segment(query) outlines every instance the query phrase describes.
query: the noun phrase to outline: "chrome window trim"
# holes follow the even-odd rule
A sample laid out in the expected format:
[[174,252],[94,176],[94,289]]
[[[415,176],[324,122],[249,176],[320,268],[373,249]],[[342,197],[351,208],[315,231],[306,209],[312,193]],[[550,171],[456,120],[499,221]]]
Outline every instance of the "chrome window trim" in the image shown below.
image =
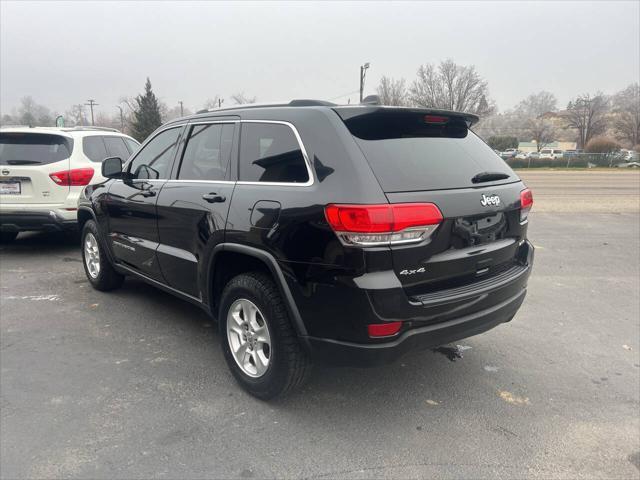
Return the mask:
[[203,183],[226,184],[230,184],[232,185],[237,183],[235,181],[223,180],[197,180],[177,179],[170,179],[165,182],[170,183]]
[[240,120],[195,120],[197,121],[189,122],[186,124],[189,126],[207,124],[216,124],[225,123],[234,124],[239,123],[242,121]]
[[[238,180],[235,184],[242,185],[282,186],[287,187],[306,187],[314,185],[314,178],[309,158],[297,128],[291,123],[286,121],[268,120],[240,120],[240,123],[252,123],[273,124],[286,125],[292,130],[301,150],[309,178],[307,182],[302,183],[288,182],[267,182],[245,181]],[[240,135],[240,150],[242,147],[242,135]],[[240,156],[239,154],[238,163],[238,167],[240,167]]]

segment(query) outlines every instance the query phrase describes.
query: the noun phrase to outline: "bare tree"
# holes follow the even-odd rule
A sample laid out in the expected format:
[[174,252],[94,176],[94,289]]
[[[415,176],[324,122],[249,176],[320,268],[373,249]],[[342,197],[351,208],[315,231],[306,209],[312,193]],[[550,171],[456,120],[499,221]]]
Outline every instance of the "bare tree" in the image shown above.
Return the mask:
[[53,123],[53,118],[50,109],[35,102],[35,100],[30,96],[21,97],[20,106],[17,111],[16,116],[20,123],[24,125],[41,126],[51,126]]
[[114,115],[110,115],[106,113],[101,111],[96,114],[95,123],[96,126],[114,128],[120,129],[120,124],[119,111]]
[[178,118],[182,116],[187,116],[192,114],[189,108],[183,107],[181,109],[180,105],[176,105],[175,107],[166,109],[166,112],[164,112],[163,120],[166,121],[172,120]]
[[380,83],[377,88],[377,93],[382,104],[392,106],[408,106],[408,92],[406,87],[406,83],[404,79],[394,79],[389,77],[383,76],[380,81]]
[[231,96],[231,98],[234,102],[234,103],[239,105],[242,104],[251,104],[256,103],[256,97],[251,97],[245,96],[244,92],[240,92]]
[[474,113],[480,115],[489,115],[495,108],[489,97],[487,82],[479,76],[474,66],[466,66],[458,65],[449,58],[437,66],[430,64],[421,65],[417,73],[418,77],[414,82],[410,90],[410,102],[418,107],[437,108]]
[[72,126],[82,126],[89,125],[84,111],[84,106],[81,104],[77,104],[72,106],[70,110],[65,113],[65,118],[69,119]]
[[8,114],[3,114],[1,118],[0,119],[0,125],[12,125],[17,123],[17,122],[12,115]]
[[613,99],[614,111],[616,115],[614,121],[614,127],[618,138],[629,143],[632,148],[640,142],[640,84],[636,83],[630,85],[626,88],[615,95]]
[[542,117],[531,118],[526,121],[525,126],[526,131],[532,140],[536,142],[536,147],[538,152],[555,140],[556,130],[553,124],[548,120]]
[[225,100],[217,94],[212,98],[207,99],[205,103],[204,104],[204,108],[208,110],[212,110],[216,109],[221,108],[222,104]]
[[546,91],[542,91],[531,95],[530,95],[519,103],[515,108],[516,112],[526,117],[533,118],[537,118],[546,113],[555,111],[557,107],[557,98],[551,93]]
[[578,136],[577,140],[578,148],[584,148],[591,138],[604,132],[606,128],[606,123],[605,116],[608,110],[608,102],[606,98],[602,93],[599,92],[594,95],[588,94],[584,94],[569,102],[567,109],[567,125],[577,130]]

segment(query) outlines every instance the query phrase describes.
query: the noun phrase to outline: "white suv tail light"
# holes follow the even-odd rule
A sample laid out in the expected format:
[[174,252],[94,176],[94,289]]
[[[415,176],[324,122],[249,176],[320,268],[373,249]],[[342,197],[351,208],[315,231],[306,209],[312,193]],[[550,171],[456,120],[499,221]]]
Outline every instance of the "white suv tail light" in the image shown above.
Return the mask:
[[88,185],[92,178],[93,178],[94,172],[93,168],[80,168],[76,169],[66,170],[52,173],[48,176],[58,185],[63,186],[83,186]]

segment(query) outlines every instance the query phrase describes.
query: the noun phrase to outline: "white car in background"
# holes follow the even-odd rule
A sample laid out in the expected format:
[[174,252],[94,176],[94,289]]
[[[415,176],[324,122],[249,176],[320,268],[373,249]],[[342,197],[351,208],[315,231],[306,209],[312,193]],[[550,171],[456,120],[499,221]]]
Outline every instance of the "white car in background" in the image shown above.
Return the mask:
[[560,159],[562,158],[564,153],[562,150],[556,149],[545,148],[545,149],[540,150],[540,154],[539,159]]
[[0,131],[0,242],[13,241],[20,231],[64,231],[77,229],[77,204],[79,196],[86,185],[105,181],[101,174],[101,162],[107,157],[120,157],[124,162],[140,146],[136,140],[113,129],[93,127],[56,128],[42,127],[3,127]]

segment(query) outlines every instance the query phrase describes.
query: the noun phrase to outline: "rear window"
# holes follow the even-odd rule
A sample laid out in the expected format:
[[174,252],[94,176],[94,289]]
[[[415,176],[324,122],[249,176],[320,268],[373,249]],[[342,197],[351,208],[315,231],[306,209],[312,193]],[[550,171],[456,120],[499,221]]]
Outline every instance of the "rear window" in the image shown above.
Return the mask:
[[369,163],[385,192],[431,190],[477,187],[472,181],[473,177],[482,172],[501,173],[509,175],[506,179],[481,184],[482,186],[516,181],[517,177],[504,161],[486,144],[471,131],[462,117],[435,115],[414,112],[381,112],[356,116],[344,121]]
[[73,149],[73,140],[67,137],[50,134],[29,133],[21,132],[2,132],[0,135],[0,165],[40,165],[54,163],[69,158],[70,154]]

